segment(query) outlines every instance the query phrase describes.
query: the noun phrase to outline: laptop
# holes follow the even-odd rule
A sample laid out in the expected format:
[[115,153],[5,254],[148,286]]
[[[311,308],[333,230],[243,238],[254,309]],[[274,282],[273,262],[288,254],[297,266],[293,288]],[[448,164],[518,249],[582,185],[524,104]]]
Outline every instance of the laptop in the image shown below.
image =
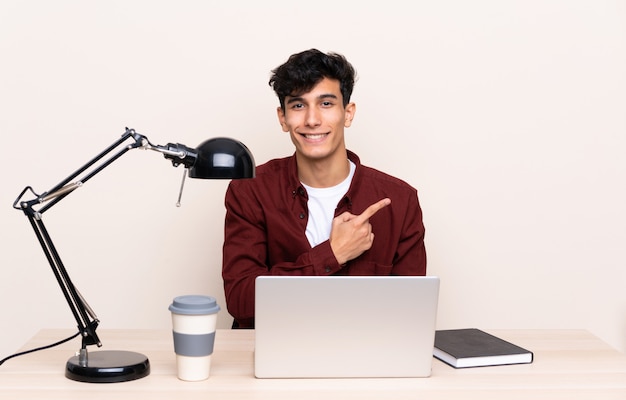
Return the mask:
[[256,279],[255,312],[255,338],[254,369],[256,378],[372,378],[395,377],[427,377],[431,375],[439,286],[439,277],[429,276],[261,276]]

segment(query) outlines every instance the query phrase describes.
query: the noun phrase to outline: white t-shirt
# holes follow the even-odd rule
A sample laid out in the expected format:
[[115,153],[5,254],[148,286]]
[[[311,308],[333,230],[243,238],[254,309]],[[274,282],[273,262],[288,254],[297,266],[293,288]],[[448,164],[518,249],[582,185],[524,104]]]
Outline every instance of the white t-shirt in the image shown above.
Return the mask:
[[356,166],[352,161],[349,161],[350,165],[350,172],[346,179],[337,185],[332,187],[324,188],[315,188],[303,184],[308,194],[308,208],[309,216],[305,234],[312,248],[329,239],[332,223],[337,205],[349,188],[355,172]]

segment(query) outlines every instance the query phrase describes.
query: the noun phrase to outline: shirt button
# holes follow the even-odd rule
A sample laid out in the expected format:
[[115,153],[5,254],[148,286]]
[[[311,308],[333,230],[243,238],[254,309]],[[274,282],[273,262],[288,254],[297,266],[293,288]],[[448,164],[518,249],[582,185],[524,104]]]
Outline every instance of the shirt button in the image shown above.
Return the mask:
[[328,273],[332,272],[331,271],[331,267],[327,266],[325,268],[325,272]]
[[304,213],[300,213],[299,216],[300,219],[304,219],[305,218],[305,214]]

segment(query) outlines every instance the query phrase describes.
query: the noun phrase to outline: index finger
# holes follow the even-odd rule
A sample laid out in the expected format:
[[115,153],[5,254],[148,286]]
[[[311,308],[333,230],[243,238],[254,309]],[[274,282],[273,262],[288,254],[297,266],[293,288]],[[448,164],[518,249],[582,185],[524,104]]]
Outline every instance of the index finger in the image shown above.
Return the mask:
[[389,198],[385,198],[371,205],[358,216],[355,219],[360,223],[367,221],[370,218],[377,212],[391,203],[391,201]]

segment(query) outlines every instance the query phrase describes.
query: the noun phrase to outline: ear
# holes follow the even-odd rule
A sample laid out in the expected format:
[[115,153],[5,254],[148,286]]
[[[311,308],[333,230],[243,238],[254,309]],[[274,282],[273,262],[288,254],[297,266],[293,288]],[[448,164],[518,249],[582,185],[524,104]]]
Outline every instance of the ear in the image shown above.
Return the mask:
[[283,109],[279,106],[278,108],[277,106],[277,116],[283,132],[288,132],[289,130],[285,120],[285,114]]
[[345,118],[344,127],[350,127],[354,118],[356,111],[356,107],[355,103],[348,103],[345,108],[345,112],[344,117]]

